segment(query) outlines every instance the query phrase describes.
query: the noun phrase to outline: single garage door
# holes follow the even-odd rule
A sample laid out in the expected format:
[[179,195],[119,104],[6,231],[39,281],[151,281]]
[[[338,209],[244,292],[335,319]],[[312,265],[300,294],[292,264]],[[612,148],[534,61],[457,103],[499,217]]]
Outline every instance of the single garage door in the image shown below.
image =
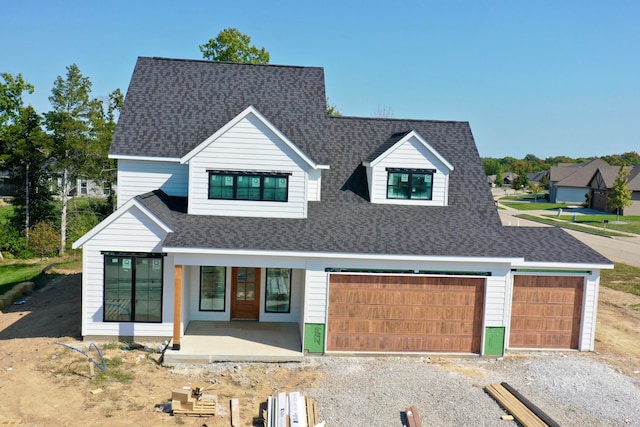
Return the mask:
[[584,277],[543,276],[515,275],[514,280],[513,299],[509,347],[514,348],[544,348],[577,349],[579,344],[580,326]]
[[327,334],[327,351],[429,352],[452,352],[479,353],[481,344],[484,289],[484,278],[474,278],[409,276],[393,276],[369,274],[331,274],[330,280]]

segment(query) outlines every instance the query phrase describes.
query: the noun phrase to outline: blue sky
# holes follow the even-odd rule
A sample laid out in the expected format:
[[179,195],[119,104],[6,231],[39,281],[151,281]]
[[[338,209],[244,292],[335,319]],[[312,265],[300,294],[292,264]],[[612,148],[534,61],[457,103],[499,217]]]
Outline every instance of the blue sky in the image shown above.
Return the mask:
[[19,73],[37,89],[27,100],[41,113],[50,110],[48,99],[55,78],[66,73],[65,67],[75,62],[93,83],[93,97],[105,97],[116,88],[126,91],[137,56],[153,56],[202,59],[198,47],[226,27],[236,27],[270,52],[271,63],[324,67],[327,94],[344,116],[378,116],[382,113],[398,118],[470,121],[481,157],[522,157],[530,152],[541,158],[560,155],[586,157],[640,150],[640,2],[635,0],[601,1],[582,0],[436,1],[339,1],[303,2],[281,1],[119,1],[4,1],[0,4],[3,17],[0,27],[0,72]]

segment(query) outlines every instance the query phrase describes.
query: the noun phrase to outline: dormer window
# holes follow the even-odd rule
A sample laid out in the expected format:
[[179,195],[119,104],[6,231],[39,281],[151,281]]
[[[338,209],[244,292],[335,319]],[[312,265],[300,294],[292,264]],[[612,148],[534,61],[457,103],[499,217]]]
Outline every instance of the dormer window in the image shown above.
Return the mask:
[[247,172],[225,171],[209,171],[209,199],[238,200],[273,201],[284,202],[288,202],[288,180],[289,174],[277,172]]
[[435,170],[431,169],[415,169],[387,168],[387,199],[405,199],[432,200],[433,176]]

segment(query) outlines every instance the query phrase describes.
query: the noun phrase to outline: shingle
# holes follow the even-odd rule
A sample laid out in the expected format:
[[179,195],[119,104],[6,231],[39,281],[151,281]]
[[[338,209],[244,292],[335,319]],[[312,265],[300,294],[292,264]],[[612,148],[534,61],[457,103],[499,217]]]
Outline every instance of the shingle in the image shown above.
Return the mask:
[[182,157],[248,107],[252,105],[316,162],[323,163],[327,160],[325,147],[326,137],[326,102],[324,86],[324,73],[322,68],[226,63],[198,60],[186,60],[140,57],[136,64],[110,150],[111,155],[141,155],[153,157]]

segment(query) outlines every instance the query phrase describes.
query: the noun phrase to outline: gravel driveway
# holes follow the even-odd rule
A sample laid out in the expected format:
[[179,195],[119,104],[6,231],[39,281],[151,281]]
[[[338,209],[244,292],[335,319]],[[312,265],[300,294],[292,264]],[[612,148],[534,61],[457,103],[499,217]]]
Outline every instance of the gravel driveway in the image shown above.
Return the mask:
[[512,355],[502,360],[473,358],[367,357],[311,357],[307,363],[329,373],[323,383],[310,385],[305,393],[318,401],[321,418],[330,427],[383,427],[402,426],[401,413],[408,406],[417,405],[424,426],[486,426],[507,427],[516,423],[499,419],[505,413],[496,401],[483,391],[484,386],[491,383],[507,382],[535,404],[562,426],[640,426],[640,366],[636,368],[637,377],[629,377],[619,373],[587,354],[573,353],[534,353]]

